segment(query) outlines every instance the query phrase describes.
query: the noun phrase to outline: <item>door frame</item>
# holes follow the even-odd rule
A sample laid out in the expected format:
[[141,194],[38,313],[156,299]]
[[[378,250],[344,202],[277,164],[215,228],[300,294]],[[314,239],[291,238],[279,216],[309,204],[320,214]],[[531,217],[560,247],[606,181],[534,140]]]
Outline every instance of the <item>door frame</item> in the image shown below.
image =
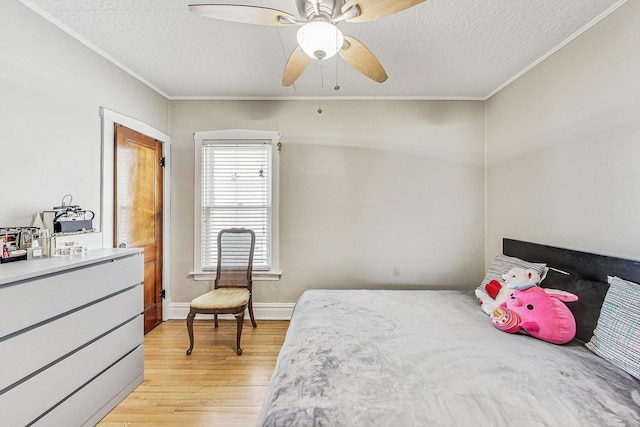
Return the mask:
[[119,124],[155,139],[162,143],[162,154],[165,158],[165,164],[163,178],[163,204],[162,281],[165,292],[165,300],[163,304],[162,321],[168,320],[169,309],[171,298],[171,288],[169,284],[171,257],[169,240],[171,219],[170,204],[170,173],[171,167],[170,151],[171,137],[141,121],[101,107],[100,112],[102,127],[102,159],[101,186],[102,200],[100,213],[103,247],[108,248],[114,247],[114,175],[115,171],[114,162],[115,140],[114,125]]

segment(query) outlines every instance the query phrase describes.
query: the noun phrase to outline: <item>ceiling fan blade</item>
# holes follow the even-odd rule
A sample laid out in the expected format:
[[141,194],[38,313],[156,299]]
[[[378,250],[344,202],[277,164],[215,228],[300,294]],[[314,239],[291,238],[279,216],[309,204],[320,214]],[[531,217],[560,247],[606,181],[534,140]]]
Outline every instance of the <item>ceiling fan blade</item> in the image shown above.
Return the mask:
[[363,45],[360,41],[350,36],[345,35],[344,39],[347,43],[347,47],[343,47],[339,52],[340,56],[352,67],[369,78],[379,83],[386,81],[388,77],[384,69],[380,63],[370,50]]
[[286,65],[283,75],[282,82],[282,86],[291,86],[307,67],[311,59],[301,48],[300,46],[297,46],[291,54]]
[[359,10],[359,15],[353,18],[347,18],[346,21],[351,22],[364,22],[373,20],[402,11],[425,1],[426,0],[347,0],[341,10],[344,13],[353,7],[357,6]]
[[246,5],[218,4],[193,4],[188,6],[189,10],[194,13],[207,17],[222,20],[236,22],[262,25],[279,26],[293,25],[296,21],[295,16],[283,11],[275,9],[263,7]]

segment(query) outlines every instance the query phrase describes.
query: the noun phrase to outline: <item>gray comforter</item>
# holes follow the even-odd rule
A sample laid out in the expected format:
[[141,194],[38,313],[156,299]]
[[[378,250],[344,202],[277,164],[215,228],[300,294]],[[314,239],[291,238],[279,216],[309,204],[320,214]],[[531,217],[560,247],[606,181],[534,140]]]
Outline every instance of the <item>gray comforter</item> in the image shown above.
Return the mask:
[[380,291],[358,290],[332,291],[315,290],[305,292],[298,301],[258,421],[259,426],[609,426],[640,426],[640,382],[592,353],[577,342],[562,346],[547,343],[525,335],[504,333],[493,327],[471,293],[459,291]]

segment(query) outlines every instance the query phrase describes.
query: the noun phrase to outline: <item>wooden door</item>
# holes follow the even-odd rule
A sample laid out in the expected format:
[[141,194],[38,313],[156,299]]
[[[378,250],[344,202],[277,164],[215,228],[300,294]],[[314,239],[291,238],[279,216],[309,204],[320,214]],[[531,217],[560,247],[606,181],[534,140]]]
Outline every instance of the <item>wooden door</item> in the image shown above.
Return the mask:
[[162,283],[163,175],[162,143],[138,132],[116,124],[115,140],[114,241],[114,247],[144,248],[144,328],[146,333],[162,321]]

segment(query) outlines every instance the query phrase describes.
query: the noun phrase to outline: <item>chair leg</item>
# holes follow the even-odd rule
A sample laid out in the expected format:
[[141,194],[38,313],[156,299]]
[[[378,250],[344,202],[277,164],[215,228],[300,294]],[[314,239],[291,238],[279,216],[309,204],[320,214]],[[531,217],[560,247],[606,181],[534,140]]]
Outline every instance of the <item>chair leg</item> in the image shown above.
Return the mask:
[[252,296],[250,296],[248,306],[251,322],[253,327],[256,328],[257,326],[254,315],[253,311],[252,300]]
[[237,347],[236,351],[238,355],[238,356],[242,355],[242,350],[240,347],[240,343],[242,331],[244,316],[244,311],[240,312],[242,313],[235,314],[236,319],[237,323],[237,334],[236,347]]
[[214,314],[214,327],[217,328],[218,328],[218,315],[216,314]]
[[195,317],[195,313],[191,312],[190,312],[187,317],[186,324],[187,322],[187,328],[190,341],[190,345],[187,351],[186,352],[187,355],[191,355],[194,344],[193,323]]

